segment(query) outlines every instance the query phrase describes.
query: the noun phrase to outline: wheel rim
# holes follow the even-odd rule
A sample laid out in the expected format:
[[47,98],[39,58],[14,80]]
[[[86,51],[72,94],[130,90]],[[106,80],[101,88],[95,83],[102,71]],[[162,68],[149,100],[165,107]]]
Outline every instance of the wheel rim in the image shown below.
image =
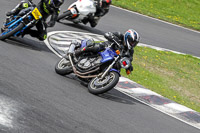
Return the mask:
[[64,58],[58,63],[58,68],[61,69],[62,69],[69,66],[70,64],[70,62]]
[[[115,74],[112,73],[110,73],[111,74],[105,77],[103,81],[100,81],[100,79],[98,79],[98,77],[95,78],[95,79],[92,80],[91,84],[90,84],[90,86],[92,89],[94,89],[94,90],[99,90],[107,86],[107,85],[109,85],[110,83],[113,82],[114,79],[115,79]],[[98,82],[99,83],[103,82],[105,80],[108,78],[109,78],[108,81],[105,84],[102,84],[102,86],[100,87],[95,86],[95,82]],[[100,82],[99,82],[100,81]]]

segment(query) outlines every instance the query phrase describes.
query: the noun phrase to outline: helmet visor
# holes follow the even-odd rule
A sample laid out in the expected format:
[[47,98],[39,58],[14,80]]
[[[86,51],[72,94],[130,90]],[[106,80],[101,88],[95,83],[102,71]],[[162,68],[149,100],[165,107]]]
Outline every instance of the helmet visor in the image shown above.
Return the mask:
[[127,40],[128,38],[128,42],[131,47],[135,47],[138,43],[138,41],[134,40],[133,39],[131,36],[128,36]]

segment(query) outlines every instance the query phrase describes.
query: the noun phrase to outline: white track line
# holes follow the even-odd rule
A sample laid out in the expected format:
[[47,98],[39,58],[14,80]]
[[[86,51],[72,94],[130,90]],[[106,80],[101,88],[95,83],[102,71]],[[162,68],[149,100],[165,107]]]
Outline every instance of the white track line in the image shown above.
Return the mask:
[[0,125],[2,125],[6,127],[13,128],[13,118],[14,120],[13,115],[15,113],[17,113],[16,107],[17,106],[13,104],[16,102],[12,101],[9,101],[11,100],[4,97],[0,96]]
[[164,110],[160,108],[158,108],[158,106],[151,104],[149,104],[135,97],[130,94],[125,92],[120,89],[115,89],[117,90],[124,94],[129,96],[136,100],[141,102],[142,103],[155,109],[161,112],[174,118],[180,121],[189,125],[198,129],[200,129],[200,128],[199,124],[195,124],[191,123],[179,118],[176,116],[170,113],[167,113],[166,110]]
[[[167,51],[172,52],[178,54],[186,55],[187,54],[175,51],[168,49],[158,47],[146,44],[140,43],[137,45],[140,46],[147,47],[161,51]],[[200,59],[200,57],[195,56],[191,55],[192,56],[196,58]]]

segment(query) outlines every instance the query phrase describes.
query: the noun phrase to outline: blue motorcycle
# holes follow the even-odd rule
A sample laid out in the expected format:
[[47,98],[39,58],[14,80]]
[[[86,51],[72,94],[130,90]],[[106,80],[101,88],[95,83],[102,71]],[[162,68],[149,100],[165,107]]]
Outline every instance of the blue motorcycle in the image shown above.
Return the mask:
[[[76,51],[80,49],[83,50],[90,45],[92,41],[90,39],[86,39],[81,41],[81,47],[77,49],[76,50],[76,45],[73,43],[71,44],[67,53],[56,65],[55,68],[56,73],[60,74],[61,75],[67,75],[71,73],[73,73],[79,78],[83,80],[88,82],[88,89],[90,93],[95,94],[95,95],[104,93],[110,90],[114,87],[115,87],[119,80],[121,67],[127,69],[130,65],[130,60],[126,57],[123,56],[123,50],[120,46],[116,41],[108,46],[102,51],[96,52],[83,52],[80,56],[76,57],[72,54]],[[118,45],[119,49],[115,50],[111,47],[114,45]]]
[[17,37],[22,34],[25,29],[35,26],[36,23],[41,19],[42,19],[42,16],[40,12],[37,7],[30,7],[26,9],[23,9],[21,13],[18,13],[22,15],[12,16],[11,16],[3,26],[1,29],[0,40],[4,40],[12,36]]

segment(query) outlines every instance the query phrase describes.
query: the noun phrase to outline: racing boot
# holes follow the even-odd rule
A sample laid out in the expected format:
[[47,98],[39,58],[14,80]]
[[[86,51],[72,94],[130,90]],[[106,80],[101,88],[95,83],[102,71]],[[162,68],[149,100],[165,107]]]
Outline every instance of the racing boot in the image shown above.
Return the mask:
[[77,57],[76,52],[77,50],[74,49],[80,48],[81,44],[75,40],[71,40],[73,41],[71,43],[69,49],[64,57],[65,58],[69,60],[69,54],[71,54],[71,56],[73,60],[73,61],[77,62],[78,61],[76,57]]
[[64,56],[65,59],[68,60],[69,60],[69,54],[71,55],[72,61],[76,63],[77,61],[78,63],[78,60],[75,54],[76,53],[70,53],[67,52]]
[[82,21],[82,23],[86,25],[89,21],[88,22],[88,18],[84,18]]
[[100,17],[90,16],[88,19],[91,26],[93,29],[97,24],[99,19],[96,19]]

